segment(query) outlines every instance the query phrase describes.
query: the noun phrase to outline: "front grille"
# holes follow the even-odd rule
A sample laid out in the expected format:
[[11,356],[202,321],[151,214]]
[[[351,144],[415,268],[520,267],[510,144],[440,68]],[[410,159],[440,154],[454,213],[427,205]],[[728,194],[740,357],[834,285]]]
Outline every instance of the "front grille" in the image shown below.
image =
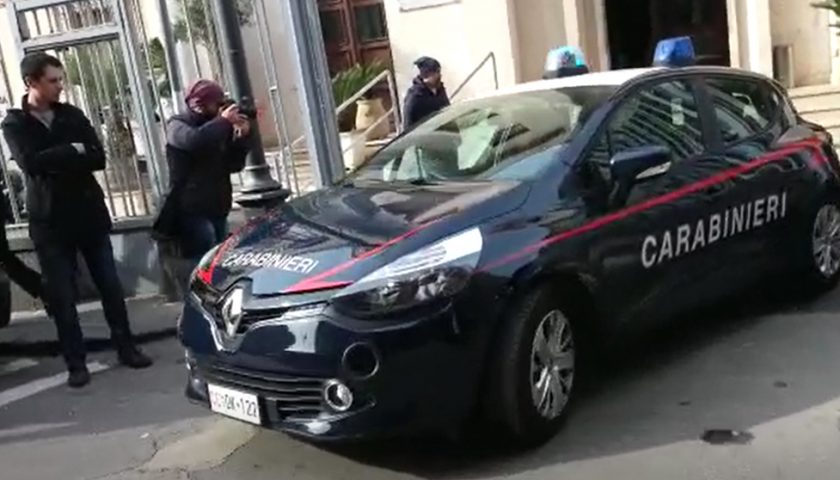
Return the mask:
[[[254,324],[268,320],[280,319],[285,316],[289,319],[296,318],[306,317],[308,311],[313,317],[322,311],[326,303],[321,303],[292,307],[255,310],[247,310],[243,312],[243,316],[237,329],[237,334],[242,334],[248,331]],[[226,326],[222,318],[221,307],[217,304],[213,305],[205,305],[205,307],[212,317],[218,328],[223,331],[226,331]],[[299,313],[302,317],[296,317]]]
[[322,404],[322,389],[325,379],[316,377],[294,376],[254,370],[246,370],[226,365],[216,364],[212,365],[199,365],[199,370],[207,382],[255,393],[264,399],[271,418],[271,410],[276,412],[281,420],[285,418],[310,418],[315,417],[323,411]]

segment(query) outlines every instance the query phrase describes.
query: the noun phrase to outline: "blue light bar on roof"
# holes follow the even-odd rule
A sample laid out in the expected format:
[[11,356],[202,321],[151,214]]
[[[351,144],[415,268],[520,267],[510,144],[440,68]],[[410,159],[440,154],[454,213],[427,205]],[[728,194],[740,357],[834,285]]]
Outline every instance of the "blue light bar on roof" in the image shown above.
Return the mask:
[[680,37],[665,39],[658,43],[654,56],[654,66],[667,67],[682,67],[694,65],[696,61],[695,51],[691,37],[684,37]]
[[550,51],[546,57],[544,78],[558,78],[585,73],[589,72],[583,53],[580,48],[572,46],[561,46]]

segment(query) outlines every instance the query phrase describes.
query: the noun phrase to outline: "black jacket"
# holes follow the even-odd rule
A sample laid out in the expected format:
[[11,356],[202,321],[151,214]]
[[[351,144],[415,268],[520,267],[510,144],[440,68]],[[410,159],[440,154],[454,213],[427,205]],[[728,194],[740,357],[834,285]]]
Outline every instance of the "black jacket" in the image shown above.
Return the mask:
[[[23,99],[23,109],[10,109],[2,123],[2,130],[14,159],[24,172],[26,184],[26,201],[29,218],[30,235],[35,242],[52,239],[73,240],[103,234],[111,230],[111,219],[104,200],[103,192],[93,173],[105,168],[106,159],[104,150],[91,123],[81,110],[69,104],[58,103],[53,106],[55,117],[50,129],[30,114],[27,99]],[[73,142],[85,145],[85,154],[80,154],[73,146]]]
[[227,216],[232,206],[232,189],[230,174],[243,170],[250,143],[249,137],[233,141],[233,127],[227,120],[220,118],[209,119],[192,113],[174,115],[167,123],[167,158],[170,174],[170,188],[180,182],[184,183],[179,208],[186,214],[213,217]]
[[404,111],[404,127],[406,131],[429,116],[450,105],[450,102],[445,87],[441,84],[435,93],[419,77],[414,79],[413,83],[406,95]]

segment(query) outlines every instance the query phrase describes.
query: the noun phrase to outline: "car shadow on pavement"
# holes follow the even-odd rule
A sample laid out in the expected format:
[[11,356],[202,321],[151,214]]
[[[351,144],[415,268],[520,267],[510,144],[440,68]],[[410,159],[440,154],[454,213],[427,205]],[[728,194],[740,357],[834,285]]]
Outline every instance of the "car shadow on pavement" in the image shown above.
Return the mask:
[[840,290],[817,298],[805,293],[791,293],[787,287],[761,285],[711,308],[699,311],[628,344],[606,357],[594,378],[587,381],[574,409],[560,434],[541,448],[524,452],[512,450],[486,434],[452,443],[440,440],[408,440],[359,445],[331,450],[362,463],[427,478],[478,478],[510,475],[577,461],[613,456],[689,441],[717,441],[719,432],[744,432],[732,438],[733,443],[747,443],[751,440],[750,428],[815,407],[840,397],[840,378],[836,374],[836,365],[840,364],[840,314]]

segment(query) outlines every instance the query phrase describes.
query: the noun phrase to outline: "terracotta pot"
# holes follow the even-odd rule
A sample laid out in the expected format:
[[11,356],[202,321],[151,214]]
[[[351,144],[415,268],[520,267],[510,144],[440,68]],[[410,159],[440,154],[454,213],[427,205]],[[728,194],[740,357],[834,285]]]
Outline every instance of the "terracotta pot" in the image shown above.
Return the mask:
[[351,171],[360,165],[364,160],[365,140],[361,138],[363,131],[353,131],[351,132],[341,132],[340,135],[341,148],[343,153],[343,159],[346,171]]
[[[372,99],[365,99],[357,101],[356,128],[357,131],[365,131],[385,114],[385,109],[381,98],[374,98]],[[367,137],[370,140],[382,139],[388,135],[390,128],[388,119],[384,119],[373,129],[369,133]]]

